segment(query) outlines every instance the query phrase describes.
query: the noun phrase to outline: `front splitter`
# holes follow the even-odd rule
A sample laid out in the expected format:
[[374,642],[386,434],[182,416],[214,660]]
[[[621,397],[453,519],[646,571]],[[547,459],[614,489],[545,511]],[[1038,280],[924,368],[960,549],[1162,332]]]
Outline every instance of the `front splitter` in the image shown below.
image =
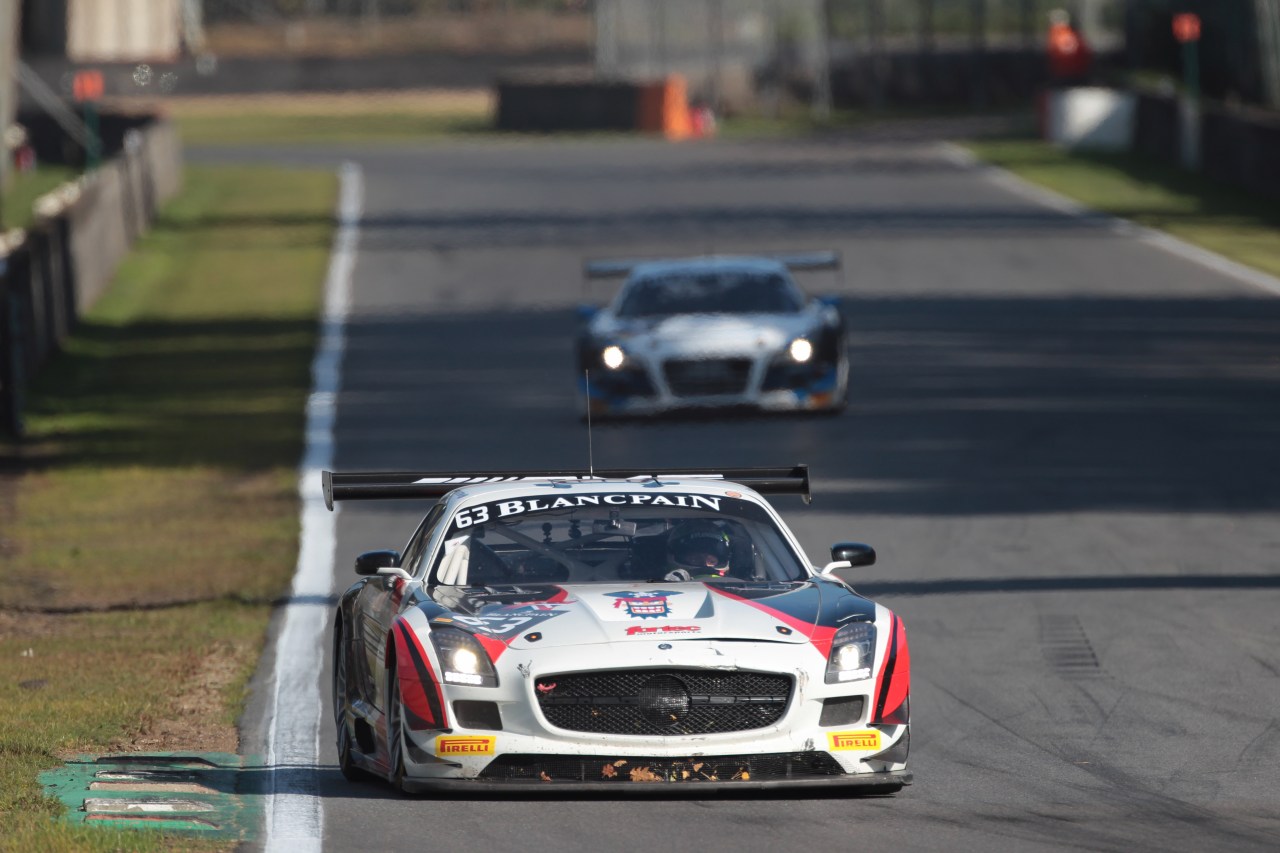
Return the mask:
[[468,791],[482,793],[519,791],[523,793],[544,792],[550,795],[561,793],[616,793],[626,796],[655,796],[678,795],[684,797],[695,791],[722,793],[733,791],[774,791],[835,788],[850,788],[866,794],[893,793],[914,782],[911,770],[855,774],[820,779],[723,781],[610,781],[604,782],[459,779],[403,780],[403,790],[410,793],[462,793]]

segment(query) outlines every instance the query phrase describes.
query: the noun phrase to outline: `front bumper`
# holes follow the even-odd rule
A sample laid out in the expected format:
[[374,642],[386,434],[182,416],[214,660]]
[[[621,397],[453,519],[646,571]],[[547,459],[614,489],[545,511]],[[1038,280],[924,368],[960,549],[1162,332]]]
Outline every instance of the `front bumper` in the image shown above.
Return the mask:
[[617,371],[596,370],[592,373],[589,386],[585,377],[578,378],[578,391],[593,415],[636,416],[705,409],[744,408],[773,412],[826,411],[839,409],[845,404],[848,366],[845,362],[781,366],[773,359],[756,359],[742,382],[726,383],[738,386],[732,390],[718,389],[708,393],[693,387],[680,387],[669,381],[662,361],[637,359],[629,366]]
[[[906,767],[909,725],[872,723],[869,718],[875,679],[827,685],[822,676],[825,660],[809,644],[690,642],[657,653],[634,644],[600,646],[605,665],[583,666],[583,646],[540,650],[536,658],[509,649],[500,662],[500,685],[495,688],[445,686],[445,698],[452,708],[458,702],[490,702],[498,707],[501,729],[462,728],[456,724],[450,731],[406,731],[406,789],[426,791],[459,784],[477,788],[525,785],[591,789],[620,786],[638,790],[676,787],[747,788],[854,786],[895,788],[912,782]],[[785,711],[773,726],[710,734],[659,736],[585,732],[558,728],[549,723],[535,694],[535,685],[560,673],[644,669],[748,671],[789,675],[795,683]],[[843,702],[863,696],[852,715],[833,720],[827,700]]]

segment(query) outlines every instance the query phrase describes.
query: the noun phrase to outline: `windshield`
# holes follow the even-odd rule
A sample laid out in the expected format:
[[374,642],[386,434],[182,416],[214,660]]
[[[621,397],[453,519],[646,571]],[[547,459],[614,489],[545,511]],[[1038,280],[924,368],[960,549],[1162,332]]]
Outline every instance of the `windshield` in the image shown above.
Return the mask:
[[767,512],[757,504],[728,497],[663,493],[542,495],[473,506],[456,513],[431,570],[430,584],[473,586],[514,583],[588,583],[710,581],[793,581],[808,577],[807,564],[793,551]]
[[618,316],[630,318],[694,314],[796,313],[802,309],[803,303],[791,282],[779,274],[738,271],[671,274],[637,280],[626,289],[617,311]]

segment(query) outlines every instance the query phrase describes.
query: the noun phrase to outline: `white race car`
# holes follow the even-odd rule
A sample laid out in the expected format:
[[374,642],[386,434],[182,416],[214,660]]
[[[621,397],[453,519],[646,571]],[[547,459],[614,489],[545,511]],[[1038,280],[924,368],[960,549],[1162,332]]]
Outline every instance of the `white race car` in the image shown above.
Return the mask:
[[627,276],[612,303],[600,310],[585,306],[581,313],[588,322],[577,343],[578,399],[582,414],[625,416],[714,407],[746,407],[770,411],[841,411],[847,402],[849,366],[843,321],[835,298],[809,298],[797,286],[789,271],[839,269],[839,257],[834,251],[766,257],[710,257],[647,261],[593,261],[584,266],[587,279]]
[[673,785],[733,788],[846,785],[890,793],[909,783],[909,654],[903,621],[887,609],[857,594],[831,571],[875,562],[874,550],[857,542],[836,544],[826,567],[815,567],[762,493],[808,493],[807,467],[721,471],[626,471],[471,474],[408,473],[324,474],[325,500],[439,498],[401,550],[360,554],[354,566],[362,578],[341,596],[334,625],[333,706],[340,766],[345,777],[380,776],[405,791],[531,785],[558,788],[661,790]]

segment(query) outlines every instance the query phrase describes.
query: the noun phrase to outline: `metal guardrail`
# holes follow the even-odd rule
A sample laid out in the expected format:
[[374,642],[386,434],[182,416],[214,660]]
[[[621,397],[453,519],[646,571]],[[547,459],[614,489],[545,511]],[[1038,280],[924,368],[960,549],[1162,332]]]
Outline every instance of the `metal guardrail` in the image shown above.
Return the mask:
[[129,138],[120,153],[64,191],[58,191],[37,202],[35,222],[26,230],[14,230],[0,237],[0,433],[21,437],[27,385],[73,331],[81,314],[101,295],[130,246],[149,227],[162,203],[175,194],[181,183],[181,154],[178,136],[168,121],[156,121]]

